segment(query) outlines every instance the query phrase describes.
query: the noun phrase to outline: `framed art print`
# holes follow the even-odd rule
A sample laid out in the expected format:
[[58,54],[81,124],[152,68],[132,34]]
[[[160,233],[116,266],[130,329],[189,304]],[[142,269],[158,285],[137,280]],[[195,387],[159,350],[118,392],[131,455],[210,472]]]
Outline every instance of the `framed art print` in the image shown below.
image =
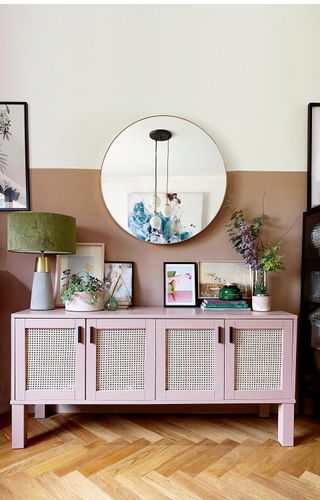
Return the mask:
[[216,261],[199,261],[199,279],[198,294],[200,299],[209,298],[219,298],[219,290],[227,283],[236,283],[241,291],[243,299],[251,298],[251,281],[252,283],[250,266],[242,261],[232,261],[228,262]]
[[55,285],[55,302],[56,306],[62,306],[61,293],[63,290],[63,285],[62,278],[64,269],[65,270],[70,268],[71,274],[88,272],[102,281],[104,278],[104,263],[105,245],[102,243],[76,243],[76,254],[66,255],[57,255],[56,260]]
[[197,270],[195,262],[187,263],[189,262],[180,262],[176,263],[170,262],[164,262],[164,307],[195,307],[197,302],[196,283],[197,276],[196,275]]
[[30,210],[29,197],[29,174],[28,141],[28,112],[27,103],[23,102],[0,102],[0,211]]
[[308,159],[307,194],[307,209],[320,205],[320,103],[309,103],[308,108]]
[[104,277],[106,288],[107,298],[115,298],[117,301],[120,308],[125,308],[132,306],[133,300],[133,262],[117,262],[112,261],[104,263]]

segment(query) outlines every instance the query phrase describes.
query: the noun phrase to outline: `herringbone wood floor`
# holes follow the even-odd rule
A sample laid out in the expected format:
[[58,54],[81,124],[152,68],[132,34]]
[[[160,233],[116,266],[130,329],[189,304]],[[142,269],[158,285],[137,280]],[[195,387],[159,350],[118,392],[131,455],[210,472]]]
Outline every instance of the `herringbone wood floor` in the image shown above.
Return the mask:
[[9,421],[0,431],[0,499],[76,499],[95,500],[112,498],[125,500],[144,499],[284,499],[320,499],[320,430],[317,422],[306,418],[296,418],[296,447],[283,449],[276,440],[277,424],[275,418],[260,419],[256,416],[129,415],[101,415],[56,415],[39,421],[29,416],[28,446],[22,450],[11,450]]

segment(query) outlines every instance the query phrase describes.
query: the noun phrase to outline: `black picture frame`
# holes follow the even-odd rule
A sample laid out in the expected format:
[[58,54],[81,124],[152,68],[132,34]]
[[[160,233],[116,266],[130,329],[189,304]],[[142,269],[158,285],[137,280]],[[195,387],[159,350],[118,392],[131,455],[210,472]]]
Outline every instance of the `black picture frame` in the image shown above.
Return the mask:
[[[307,151],[307,208],[308,210],[316,206],[320,205],[320,103],[308,103],[308,128]],[[318,175],[319,180],[317,181],[316,175]]]
[[0,211],[30,211],[29,174],[29,153],[28,130],[28,106],[26,102],[1,101],[0,104]]
[[[130,300],[127,300],[123,295],[123,293],[128,285],[129,284],[122,279],[122,287],[120,282],[114,283],[110,282],[110,286],[115,289],[110,289],[108,298],[113,297],[117,300],[120,308],[127,308],[133,306],[134,298],[134,261],[105,261],[104,266],[104,278],[106,286],[106,291],[108,296],[108,286],[107,281],[110,281],[109,271],[113,270],[121,273],[121,266],[126,265],[131,271],[130,289],[126,291],[128,291],[129,296],[131,292]],[[116,289],[118,284],[118,296]]]
[[[197,307],[197,262],[163,262],[163,280],[164,302],[164,307]],[[172,280],[169,281],[170,278],[176,277],[186,277],[186,279],[190,280],[190,287],[187,287],[188,281],[182,280],[180,282],[180,290],[175,286],[175,294],[169,287],[169,283],[172,288]],[[171,273],[176,273],[180,272],[180,274],[174,274],[171,276],[168,275],[169,271]],[[190,279],[186,276],[190,274]],[[189,301],[189,297],[191,292],[191,298]],[[182,289],[186,287],[186,290]]]

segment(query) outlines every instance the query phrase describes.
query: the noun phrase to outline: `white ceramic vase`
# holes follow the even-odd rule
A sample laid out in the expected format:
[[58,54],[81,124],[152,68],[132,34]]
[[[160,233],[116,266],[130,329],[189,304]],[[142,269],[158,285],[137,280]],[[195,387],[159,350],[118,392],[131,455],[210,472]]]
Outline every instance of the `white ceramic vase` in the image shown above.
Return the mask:
[[262,312],[266,312],[271,311],[271,296],[267,295],[253,295],[252,298],[252,310],[255,311]]
[[94,304],[90,303],[92,299],[91,295],[86,292],[75,292],[72,296],[70,300],[65,302],[65,308],[67,311],[82,312],[86,312],[104,310],[105,291],[100,291],[96,292],[98,299]]

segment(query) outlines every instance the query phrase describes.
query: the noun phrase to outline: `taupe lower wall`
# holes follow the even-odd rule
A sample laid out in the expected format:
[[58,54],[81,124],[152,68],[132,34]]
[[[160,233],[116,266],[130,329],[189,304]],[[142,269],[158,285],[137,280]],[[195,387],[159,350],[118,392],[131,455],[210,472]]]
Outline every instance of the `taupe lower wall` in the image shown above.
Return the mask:
[[[157,246],[138,241],[119,227],[105,208],[100,189],[100,172],[96,170],[54,169],[35,169],[30,171],[31,183],[31,210],[63,213],[75,216],[77,220],[77,240],[83,242],[104,242],[106,246],[106,260],[131,260],[135,262],[135,277],[134,300],[136,305],[163,305],[162,273],[164,261],[228,260],[240,258],[231,247],[226,234],[227,208],[222,208],[215,220],[201,234],[186,242],[170,246]],[[252,216],[260,214],[263,196],[265,214],[271,218],[270,229],[264,230],[264,237],[272,242],[282,236],[306,208],[306,172],[229,172],[227,196],[234,196],[234,206],[247,209]],[[34,256],[6,252],[6,213],[0,213],[0,314],[1,336],[0,363],[0,412],[8,409],[10,378],[10,313],[28,307],[29,303],[34,263]],[[302,216],[283,240],[286,271],[271,276],[272,309],[298,313],[300,297],[300,275]]]

